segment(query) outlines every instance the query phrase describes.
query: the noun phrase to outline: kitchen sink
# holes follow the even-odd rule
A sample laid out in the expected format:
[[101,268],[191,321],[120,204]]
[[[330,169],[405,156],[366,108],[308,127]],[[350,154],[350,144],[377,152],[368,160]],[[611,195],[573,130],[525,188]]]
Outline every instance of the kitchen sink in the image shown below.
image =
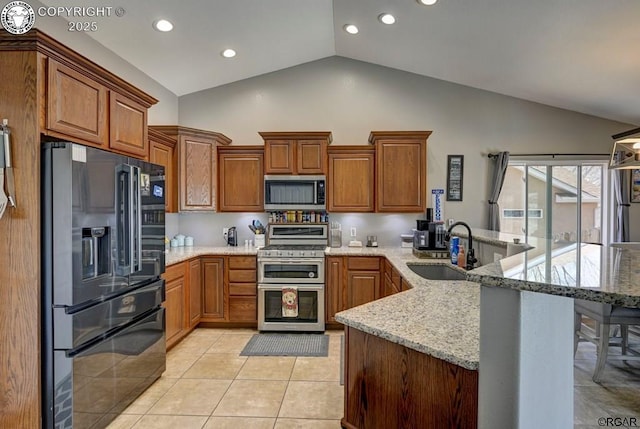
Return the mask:
[[466,280],[466,274],[448,265],[432,264],[406,264],[410,269],[418,275],[423,278],[431,280]]

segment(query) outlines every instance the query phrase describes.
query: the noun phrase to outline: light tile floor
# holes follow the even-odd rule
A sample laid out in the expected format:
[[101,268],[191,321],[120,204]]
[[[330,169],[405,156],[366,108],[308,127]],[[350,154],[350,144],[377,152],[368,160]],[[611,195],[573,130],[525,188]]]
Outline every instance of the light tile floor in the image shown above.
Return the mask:
[[[167,369],[161,378],[110,424],[109,429],[177,429],[252,429],[291,429],[295,428],[322,429],[340,428],[339,421],[343,413],[343,386],[339,385],[340,347],[340,331],[327,331],[330,341],[328,357],[244,357],[238,355],[256,331],[235,329],[197,329],[167,354]],[[640,428],[640,362],[608,362],[602,384],[598,385],[591,380],[595,361],[595,346],[589,343],[580,343],[574,366],[574,429],[602,428],[598,423],[598,418],[636,418]]]
[[[574,363],[574,428],[579,429],[611,427],[640,427],[640,361],[631,361],[627,362],[611,360],[607,362],[600,385],[592,381],[593,371],[595,367],[596,350],[594,344],[583,342],[579,346]],[[622,420],[609,422],[598,419],[617,418]],[[610,348],[611,354],[619,353],[619,348]],[[631,419],[635,419],[635,426],[633,424],[625,425],[625,417],[629,423],[634,423]]]
[[325,332],[330,336],[328,357],[246,357],[238,355],[256,331],[247,329],[197,329],[167,353],[167,369],[161,378],[129,406],[110,424],[109,429],[176,429],[223,429],[227,428],[286,429],[294,428],[325,429],[340,428],[340,419],[343,414],[343,387],[339,382],[341,330]]

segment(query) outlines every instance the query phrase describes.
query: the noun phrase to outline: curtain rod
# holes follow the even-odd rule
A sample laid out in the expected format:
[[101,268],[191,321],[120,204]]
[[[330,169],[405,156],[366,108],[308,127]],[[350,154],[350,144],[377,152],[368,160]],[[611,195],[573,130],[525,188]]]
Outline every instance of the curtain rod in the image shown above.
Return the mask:
[[[529,154],[510,154],[510,156],[521,157],[550,157],[554,158],[557,156],[610,156],[609,152],[605,154],[601,153],[544,153],[533,153]],[[487,154],[488,158],[496,158],[499,154]]]

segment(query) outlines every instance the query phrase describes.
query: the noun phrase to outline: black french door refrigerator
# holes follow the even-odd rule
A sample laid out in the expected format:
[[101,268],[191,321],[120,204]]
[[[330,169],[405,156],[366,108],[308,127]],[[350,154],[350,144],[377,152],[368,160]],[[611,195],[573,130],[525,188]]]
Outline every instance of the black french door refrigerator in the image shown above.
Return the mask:
[[163,167],[101,150],[67,142],[43,143],[42,164],[42,335],[42,400],[44,428],[104,428],[141,393],[165,371],[165,349],[164,282],[160,277],[165,267],[165,243],[164,172]]

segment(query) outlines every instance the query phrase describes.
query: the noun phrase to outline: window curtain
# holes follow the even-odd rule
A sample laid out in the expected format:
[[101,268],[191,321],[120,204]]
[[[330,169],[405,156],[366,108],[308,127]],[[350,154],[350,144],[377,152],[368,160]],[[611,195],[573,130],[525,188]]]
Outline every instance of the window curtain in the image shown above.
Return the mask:
[[617,205],[616,221],[613,241],[620,242],[628,242],[630,238],[629,221],[630,196],[631,188],[631,170],[623,169],[614,170],[614,189]]
[[498,203],[498,199],[503,186],[505,176],[509,160],[509,152],[507,151],[497,153],[494,159],[495,164],[494,167],[492,179],[492,187],[488,201],[489,205],[489,221],[488,230],[500,231],[500,211]]

